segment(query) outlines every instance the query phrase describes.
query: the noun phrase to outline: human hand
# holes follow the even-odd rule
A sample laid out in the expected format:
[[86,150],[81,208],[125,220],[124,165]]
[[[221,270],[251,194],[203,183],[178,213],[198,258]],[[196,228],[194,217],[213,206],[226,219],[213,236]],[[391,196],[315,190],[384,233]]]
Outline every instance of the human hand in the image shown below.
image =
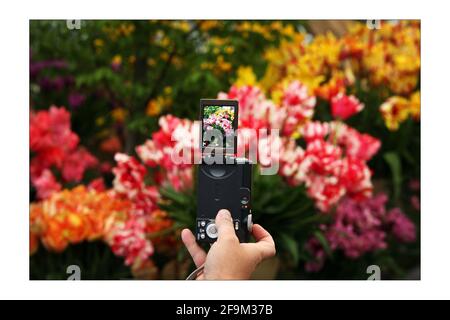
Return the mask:
[[198,245],[192,232],[188,229],[182,230],[181,237],[194,262],[197,267],[204,265],[203,273],[196,278],[199,280],[214,280],[231,279],[238,280],[249,279],[258,264],[264,260],[275,255],[276,251],[274,242],[271,235],[260,225],[254,224],[251,231],[257,243],[240,243],[236,235],[234,230],[231,216],[229,210],[221,209],[217,215],[215,221],[218,231],[218,237],[217,241],[213,243],[208,253],[207,253]]

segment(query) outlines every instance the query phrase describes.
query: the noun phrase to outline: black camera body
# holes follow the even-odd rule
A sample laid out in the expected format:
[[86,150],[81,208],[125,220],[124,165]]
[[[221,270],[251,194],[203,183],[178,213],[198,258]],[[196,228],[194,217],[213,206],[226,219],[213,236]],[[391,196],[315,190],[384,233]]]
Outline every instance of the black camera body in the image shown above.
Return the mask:
[[[218,235],[215,223],[215,217],[220,209],[226,209],[230,211],[233,221],[233,226],[240,242],[248,242],[252,226],[251,199],[252,169],[252,165],[249,160],[242,158],[236,158],[236,153],[237,147],[235,143],[233,146],[228,145],[220,150],[222,155],[218,158],[212,149],[210,154],[204,154],[206,147],[204,140],[204,111],[208,106],[234,108],[234,117],[231,122],[233,122],[234,132],[237,126],[237,101],[233,100],[202,100],[200,104],[201,110],[201,140],[202,159],[201,163],[198,167],[198,184],[197,189],[198,195],[196,229],[196,238],[198,242],[202,242],[211,243],[216,241]],[[237,142],[236,136],[230,138]],[[220,108],[215,110],[219,110],[218,114],[221,114]]]

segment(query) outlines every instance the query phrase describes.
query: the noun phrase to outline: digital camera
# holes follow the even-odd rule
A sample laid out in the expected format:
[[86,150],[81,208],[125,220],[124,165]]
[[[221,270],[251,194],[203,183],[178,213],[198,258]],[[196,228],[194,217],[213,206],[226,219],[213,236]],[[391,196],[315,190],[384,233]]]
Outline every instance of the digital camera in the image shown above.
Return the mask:
[[198,242],[212,243],[218,238],[218,231],[214,221],[219,209],[226,209],[230,211],[233,221],[233,226],[240,242],[248,242],[252,227],[251,199],[252,165],[250,161],[244,158],[237,158],[237,136],[238,112],[238,100],[221,100],[201,99],[200,104],[200,118],[201,122],[200,133],[200,138],[202,157],[198,169],[198,198],[196,228],[196,238]]

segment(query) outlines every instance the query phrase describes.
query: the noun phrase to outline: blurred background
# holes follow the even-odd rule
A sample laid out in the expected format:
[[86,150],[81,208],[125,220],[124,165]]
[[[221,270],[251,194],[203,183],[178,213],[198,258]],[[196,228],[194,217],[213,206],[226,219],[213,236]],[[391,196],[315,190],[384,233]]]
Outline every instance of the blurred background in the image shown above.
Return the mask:
[[[194,267],[180,239],[180,230],[185,227],[193,229],[196,213],[195,166],[172,164],[171,154],[181,146],[191,146],[197,133],[194,121],[198,119],[199,98],[219,98],[239,99],[240,129],[280,129],[280,169],[276,175],[260,175],[257,166],[254,171],[253,192],[254,219],[269,230],[277,245],[277,256],[263,263],[254,275],[254,279],[366,279],[380,269],[382,279],[420,279],[420,21],[292,21],[177,21],[169,20],[147,21],[42,21],[32,20],[30,28],[30,279],[68,279],[68,266],[79,266],[82,279],[184,279]],[[172,133],[183,139],[171,141]]]

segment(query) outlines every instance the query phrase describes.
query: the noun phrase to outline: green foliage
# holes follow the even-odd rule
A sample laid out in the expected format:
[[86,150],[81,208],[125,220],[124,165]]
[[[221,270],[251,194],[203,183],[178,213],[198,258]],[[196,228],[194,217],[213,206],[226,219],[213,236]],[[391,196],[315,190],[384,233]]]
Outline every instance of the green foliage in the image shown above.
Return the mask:
[[[263,52],[287,37],[275,30],[266,35],[256,31],[243,31],[239,28],[246,21],[222,21],[216,24],[209,21],[82,21],[80,30],[68,30],[65,21],[34,21],[30,22],[31,62],[55,60],[67,61],[67,69],[49,68],[41,71],[37,77],[31,79],[31,98],[34,109],[48,108],[51,104],[70,106],[68,97],[70,92],[79,92],[86,96],[85,103],[72,110],[73,127],[83,141],[88,141],[91,146],[98,144],[107,131],[118,134],[128,152],[133,152],[134,146],[144,141],[155,128],[155,122],[145,120],[168,112],[181,118],[198,119],[198,98],[215,98],[219,92],[228,88],[236,78],[236,71],[239,66],[251,66],[258,76],[262,76],[266,66]],[[70,77],[74,83],[59,90],[42,91],[38,85],[45,79],[53,79],[63,75]],[[127,112],[124,128],[113,127],[112,110],[123,107]],[[299,27],[303,24],[298,21],[288,21],[281,24]],[[257,21],[261,26],[269,26],[272,21]],[[155,104],[155,110],[149,110],[149,104],[152,100]],[[89,117],[85,116],[88,109]]]
[[181,228],[188,228],[194,231],[195,225],[197,203],[194,192],[188,191],[182,193],[174,191],[171,187],[160,189],[161,196],[163,197],[163,201],[159,204],[160,208],[167,211],[170,217],[175,220],[175,224]]
[[213,114],[218,110],[220,109],[220,106],[206,106],[204,109],[204,118],[208,118],[211,114]]
[[394,201],[397,201],[399,197],[401,191],[402,175],[401,164],[400,159],[398,154],[393,152],[388,152],[384,154],[384,158],[390,168],[392,177],[392,183],[394,192],[393,193],[393,197]]
[[354,93],[365,105],[364,111],[353,116],[347,121],[349,125],[361,132],[369,134],[380,140],[381,144],[381,148],[379,151],[369,163],[370,168],[374,170],[373,177],[374,180],[382,180],[392,195],[393,202],[398,204],[399,197],[401,192],[407,190],[407,183],[413,179],[420,179],[420,122],[409,119],[402,123],[397,131],[388,131],[378,107],[389,97],[394,94],[383,86],[366,88],[357,82]]

